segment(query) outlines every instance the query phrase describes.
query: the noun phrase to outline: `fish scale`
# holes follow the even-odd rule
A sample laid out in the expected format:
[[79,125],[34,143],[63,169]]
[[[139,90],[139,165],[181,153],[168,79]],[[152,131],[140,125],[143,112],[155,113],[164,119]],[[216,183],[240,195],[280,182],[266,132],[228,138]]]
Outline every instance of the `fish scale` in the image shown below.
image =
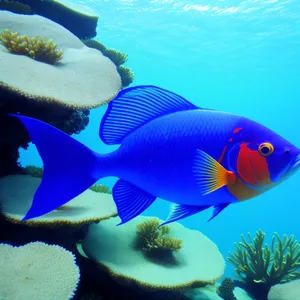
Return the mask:
[[207,196],[205,200],[201,199],[198,186],[193,173],[193,166],[197,148],[206,152],[211,145],[216,143],[219,145],[209,154],[213,157],[219,157],[233,130],[238,118],[224,113],[218,116],[217,122],[224,124],[217,133],[212,134],[216,125],[216,121],[211,115],[211,111],[193,110],[175,113],[156,119],[150,122],[132,133],[124,139],[121,146],[113,155],[114,159],[108,158],[111,162],[110,166],[106,165],[107,170],[111,168],[110,175],[121,178],[136,185],[151,194],[164,199],[172,199],[175,203],[198,204],[203,203],[212,205],[219,202],[216,195]]

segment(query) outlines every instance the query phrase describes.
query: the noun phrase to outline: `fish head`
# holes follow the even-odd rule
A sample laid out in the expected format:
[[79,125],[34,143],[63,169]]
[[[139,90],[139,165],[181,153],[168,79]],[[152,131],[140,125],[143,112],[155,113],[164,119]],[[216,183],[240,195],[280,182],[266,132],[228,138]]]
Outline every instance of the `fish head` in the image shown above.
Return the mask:
[[298,148],[282,137],[269,129],[260,124],[248,120],[248,124],[241,130],[240,130],[238,135],[233,141],[232,146],[228,153],[228,160],[230,168],[246,185],[256,190],[265,191],[277,185],[292,175],[300,169],[300,149]]

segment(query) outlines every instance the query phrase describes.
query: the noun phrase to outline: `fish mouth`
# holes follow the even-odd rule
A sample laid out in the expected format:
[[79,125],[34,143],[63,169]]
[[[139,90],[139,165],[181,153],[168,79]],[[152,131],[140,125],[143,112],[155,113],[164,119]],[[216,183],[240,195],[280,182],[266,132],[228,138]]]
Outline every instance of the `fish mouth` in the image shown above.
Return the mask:
[[289,173],[293,174],[300,169],[300,154],[298,154],[298,155],[295,159],[291,165],[289,169]]

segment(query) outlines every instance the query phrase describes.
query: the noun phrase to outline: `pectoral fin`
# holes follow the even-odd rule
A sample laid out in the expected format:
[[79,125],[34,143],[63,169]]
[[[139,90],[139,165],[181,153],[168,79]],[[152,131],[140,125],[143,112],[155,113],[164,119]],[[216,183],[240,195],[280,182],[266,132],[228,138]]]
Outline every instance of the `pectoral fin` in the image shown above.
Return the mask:
[[206,195],[212,192],[217,190],[222,187],[235,182],[236,180],[236,175],[232,172],[227,170],[217,161],[205,152],[201,150],[197,150],[194,166],[194,172],[196,179],[198,185],[202,194],[202,195]]

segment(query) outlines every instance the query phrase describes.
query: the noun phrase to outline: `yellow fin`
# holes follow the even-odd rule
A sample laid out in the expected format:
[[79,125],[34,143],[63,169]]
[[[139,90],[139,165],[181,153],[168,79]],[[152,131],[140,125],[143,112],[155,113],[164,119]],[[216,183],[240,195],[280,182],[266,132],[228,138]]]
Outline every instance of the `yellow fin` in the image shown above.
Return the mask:
[[197,150],[194,166],[194,172],[196,179],[198,185],[203,195],[206,195],[212,192],[217,190],[222,187],[236,181],[236,177],[234,173],[225,169],[219,162],[214,159],[208,154],[201,150]]

